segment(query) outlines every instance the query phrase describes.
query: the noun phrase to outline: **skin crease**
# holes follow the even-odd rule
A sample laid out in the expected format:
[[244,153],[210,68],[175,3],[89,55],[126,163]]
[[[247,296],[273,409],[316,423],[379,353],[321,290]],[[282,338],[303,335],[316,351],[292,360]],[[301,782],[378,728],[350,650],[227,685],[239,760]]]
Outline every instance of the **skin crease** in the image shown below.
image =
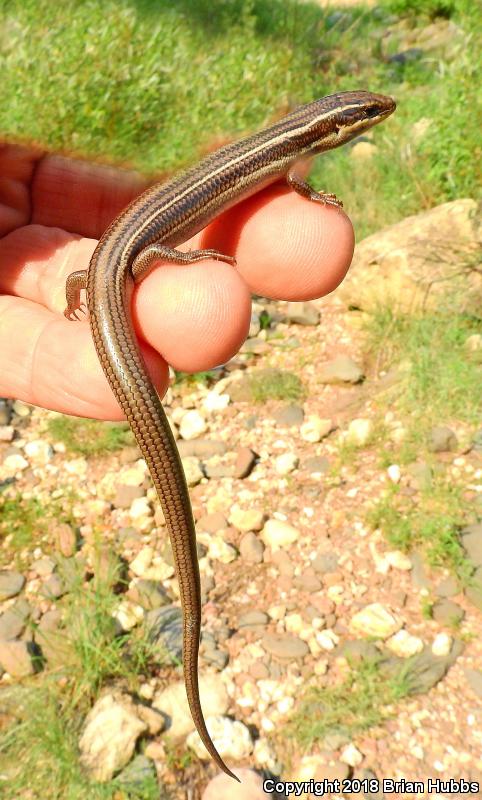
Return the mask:
[[[66,413],[115,420],[123,417],[99,364],[87,322],[70,322],[61,315],[65,306],[65,279],[72,271],[87,267],[98,237],[124,206],[147,186],[137,174],[57,156],[45,156],[30,148],[7,145],[0,147],[0,321],[0,396],[13,397]],[[234,356],[246,337],[249,326],[251,292],[282,299],[301,300],[317,298],[333,290],[345,276],[353,255],[354,235],[350,220],[342,210],[308,202],[279,182],[224,213],[179,249],[213,247],[237,257],[236,268],[221,262],[207,261],[191,265],[160,264],[136,287],[132,308],[134,323],[151,376],[162,397],[168,383],[167,363],[187,372],[208,369]]]

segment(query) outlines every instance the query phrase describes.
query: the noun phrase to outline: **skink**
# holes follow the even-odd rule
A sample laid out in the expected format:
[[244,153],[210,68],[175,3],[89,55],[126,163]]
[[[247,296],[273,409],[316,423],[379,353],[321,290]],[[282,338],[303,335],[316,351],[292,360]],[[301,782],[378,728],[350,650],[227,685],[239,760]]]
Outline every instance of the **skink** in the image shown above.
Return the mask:
[[361,91],[334,94],[301,107],[267,129],[220,149],[169,182],[152,187],[139,196],[112,222],[98,243],[87,270],[71,273],[66,284],[67,318],[76,319],[82,307],[80,290],[85,289],[91,330],[97,354],[108,381],[129,422],[151,474],[164,514],[172,546],[183,614],[183,663],[186,692],[194,723],[204,745],[218,766],[235,780],[239,780],[224,763],[210,738],[201,709],[198,682],[198,653],[201,623],[201,597],[194,522],[186,483],[179,454],[159,397],[150,378],[138,346],[131,318],[130,303],[133,283],[139,282],[159,259],[185,264],[207,259],[215,259],[235,265],[235,258],[212,249],[181,252],[174,248],[199,231],[218,214],[282,177],[293,189],[307,199],[337,207],[343,205],[334,195],[315,191],[296,174],[296,161],[342,145],[388,117],[395,110],[395,102],[390,97]]

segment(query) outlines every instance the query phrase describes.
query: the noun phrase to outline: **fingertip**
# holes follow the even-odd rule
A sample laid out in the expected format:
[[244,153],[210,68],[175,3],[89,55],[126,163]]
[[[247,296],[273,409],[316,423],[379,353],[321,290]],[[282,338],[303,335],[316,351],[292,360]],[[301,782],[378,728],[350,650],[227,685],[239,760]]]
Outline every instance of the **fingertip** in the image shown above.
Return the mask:
[[239,270],[252,292],[276,299],[299,301],[317,298],[334,290],[344,278],[352,260],[355,238],[351,221],[343,209],[311,202],[279,184],[275,184],[226,213],[220,221],[216,221],[205,237],[203,244],[209,239],[210,246],[236,253]]
[[168,363],[176,369],[188,372],[211,368],[230,359],[237,351],[248,334],[251,310],[251,298],[245,282],[236,268],[224,262],[211,259],[186,266],[163,263],[142,282],[134,296],[133,315],[136,326],[146,340],[161,353]]

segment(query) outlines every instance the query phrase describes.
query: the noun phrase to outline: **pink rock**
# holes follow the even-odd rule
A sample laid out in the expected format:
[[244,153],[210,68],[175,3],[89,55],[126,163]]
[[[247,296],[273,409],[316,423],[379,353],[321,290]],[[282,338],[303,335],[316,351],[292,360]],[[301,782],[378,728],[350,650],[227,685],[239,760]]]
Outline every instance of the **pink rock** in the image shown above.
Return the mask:
[[236,775],[240,779],[241,783],[237,783],[227,775],[223,773],[219,774],[209,782],[202,796],[202,800],[226,800],[227,796],[231,800],[264,800],[273,796],[263,791],[263,780],[261,776],[249,769],[241,767],[237,768],[230,767]]

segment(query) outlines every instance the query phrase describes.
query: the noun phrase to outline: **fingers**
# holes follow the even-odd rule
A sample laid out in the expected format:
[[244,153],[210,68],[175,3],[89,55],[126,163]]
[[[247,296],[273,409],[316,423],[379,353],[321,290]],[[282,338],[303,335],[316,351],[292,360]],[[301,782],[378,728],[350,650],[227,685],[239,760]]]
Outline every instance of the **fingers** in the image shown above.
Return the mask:
[[37,224],[59,227],[71,232],[98,239],[112,221],[148,184],[145,178],[133,171],[121,170],[104,165],[80,161],[56,155],[49,155],[39,162],[32,188],[32,221]]
[[148,185],[149,181],[138,173],[57,155],[44,154],[39,148],[4,144],[0,148],[0,237],[29,222],[52,227],[58,227],[70,232],[98,239],[115,216]]
[[320,297],[332,291],[344,278],[352,259],[354,247],[354,233],[350,218],[340,209],[313,203],[278,183],[266,189],[217,218],[203,235],[202,247],[216,246],[222,252],[235,253],[239,270],[252,292],[275,299],[299,301]]
[[[213,248],[237,257],[237,267],[209,261],[188,265],[160,264],[135,290],[132,311],[138,335],[153,346],[144,350],[160,392],[166,387],[167,367],[159,353],[178,370],[193,371],[209,368],[229,360],[245,339],[250,321],[250,291],[272,297],[298,300],[316,297],[334,289],[346,273],[353,251],[353,232],[350,221],[342,211],[311,203],[277,184],[230,210],[180,249]],[[9,234],[0,243],[0,291],[13,296],[0,298],[3,340],[9,344],[0,353],[0,372],[4,394],[67,412],[107,418],[120,418],[120,412],[98,362],[86,323],[66,321],[62,315],[65,304],[65,278],[73,271],[87,267],[96,242],[80,238],[54,228],[32,225]]]
[[163,356],[176,368],[187,372],[206,368],[224,362],[236,352],[246,336],[249,325],[251,292],[274,298],[304,300],[319,297],[333,290],[342,280],[348,269],[353,254],[354,234],[350,219],[340,210],[311,203],[278,185],[262,192],[224,214],[200,234],[185,244],[181,249],[214,247],[224,253],[236,256],[236,269],[219,262],[204,262],[186,267],[161,262],[139,286],[135,294],[134,309],[136,326],[147,341],[157,348],[161,342]]
[[[36,303],[24,299],[2,296],[0,300],[0,337],[3,346],[0,351],[0,396],[18,398],[42,407],[70,414],[103,419],[122,419],[123,415],[108,385],[99,363],[92,341],[89,326],[81,323],[71,323]],[[167,366],[163,359],[148,346],[142,345],[142,351],[152,378],[162,397],[168,385],[168,375]]]

